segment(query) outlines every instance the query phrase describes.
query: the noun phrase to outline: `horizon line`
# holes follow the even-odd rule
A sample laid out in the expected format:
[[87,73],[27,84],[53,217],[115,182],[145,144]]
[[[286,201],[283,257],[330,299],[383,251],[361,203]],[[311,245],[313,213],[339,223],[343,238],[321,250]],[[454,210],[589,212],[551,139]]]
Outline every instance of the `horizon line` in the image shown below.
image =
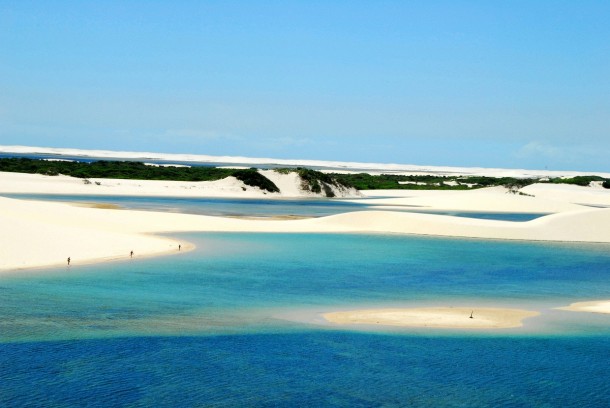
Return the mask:
[[83,149],[60,147],[51,147],[12,145],[0,145],[0,153],[31,154],[68,155],[79,157],[110,159],[140,159],[202,163],[250,164],[267,165],[312,166],[333,169],[429,173],[461,173],[471,175],[479,175],[503,173],[519,173],[513,177],[557,176],[598,175],[603,177],[610,178],[610,173],[593,171],[589,172],[565,170],[547,170],[500,168],[492,168],[476,166],[471,167],[463,166],[434,166],[410,164],[363,162],[319,160],[313,159],[289,159],[261,158],[223,155],[219,156],[199,154],[179,153],[141,152],[98,149]]

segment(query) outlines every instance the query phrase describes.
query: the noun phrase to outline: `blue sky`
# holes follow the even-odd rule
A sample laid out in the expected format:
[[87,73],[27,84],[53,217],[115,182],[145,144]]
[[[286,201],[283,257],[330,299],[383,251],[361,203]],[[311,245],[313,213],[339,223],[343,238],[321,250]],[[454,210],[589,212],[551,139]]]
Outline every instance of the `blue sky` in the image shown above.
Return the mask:
[[0,2],[0,144],[281,158],[566,170],[610,171],[610,1],[284,1],[4,1]]

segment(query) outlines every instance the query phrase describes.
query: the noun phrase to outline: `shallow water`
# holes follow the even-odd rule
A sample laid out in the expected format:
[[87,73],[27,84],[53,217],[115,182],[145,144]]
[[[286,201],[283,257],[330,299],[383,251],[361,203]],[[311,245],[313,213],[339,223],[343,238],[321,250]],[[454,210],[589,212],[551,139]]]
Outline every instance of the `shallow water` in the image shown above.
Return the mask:
[[[608,245],[578,245],[434,238],[395,235],[211,233],[181,235],[181,239],[197,243],[197,250],[166,257],[37,271],[0,278],[0,406],[203,406],[524,406],[606,406],[610,401],[610,376],[607,371],[607,358],[610,353],[610,316],[552,310],[576,301],[609,298],[610,253]],[[527,320],[524,328],[489,332],[395,329],[372,333],[361,330],[339,330],[323,323],[318,313],[345,308],[374,306],[463,305],[494,305],[540,310],[543,315]]]
[[[281,216],[318,217],[338,214],[347,212],[369,210],[384,210],[384,206],[375,205],[375,199],[366,199],[361,202],[347,201],[336,199],[311,198],[307,199],[242,199],[238,198],[152,197],[92,195],[60,195],[38,194],[3,194],[7,197],[36,200],[107,204],[115,205],[125,209],[172,212],[217,216],[274,217]],[[462,217],[522,222],[532,220],[547,215],[543,213],[509,213],[487,212],[431,211],[426,211],[419,207],[404,206],[402,209],[396,206],[390,206],[390,211],[413,212],[448,215]]]

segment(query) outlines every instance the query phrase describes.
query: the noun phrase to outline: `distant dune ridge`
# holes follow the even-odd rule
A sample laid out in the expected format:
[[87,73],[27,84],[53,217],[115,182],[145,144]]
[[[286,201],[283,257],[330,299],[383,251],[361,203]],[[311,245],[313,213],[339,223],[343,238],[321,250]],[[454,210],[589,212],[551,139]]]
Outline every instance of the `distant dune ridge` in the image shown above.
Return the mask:
[[[162,196],[191,197],[231,197],[254,198],[304,198],[327,197],[326,191],[314,192],[307,188],[307,184],[296,172],[280,173],[273,170],[259,170],[259,172],[273,182],[280,189],[279,193],[272,193],[257,187],[250,186],[232,176],[220,180],[195,182],[158,180],[106,179],[91,178],[85,179],[71,177],[60,175],[54,176],[20,173],[3,173],[2,182],[0,193],[29,193],[93,195]],[[363,194],[354,188],[348,188],[340,185],[328,184],[324,187],[331,191],[332,197],[339,198],[362,198]]]
[[187,154],[178,154],[143,152],[133,152],[98,150],[89,150],[65,148],[34,147],[28,146],[0,146],[0,153],[38,154],[115,159],[158,160],[181,162],[220,163],[251,166],[260,165],[299,166],[313,168],[368,172],[372,174],[387,173],[412,174],[469,175],[477,175],[499,177],[570,177],[582,175],[597,175],[610,179],[610,173],[596,172],[561,171],[464,167],[438,166],[428,166],[405,164],[371,163],[312,160],[257,158],[234,156],[218,156]]

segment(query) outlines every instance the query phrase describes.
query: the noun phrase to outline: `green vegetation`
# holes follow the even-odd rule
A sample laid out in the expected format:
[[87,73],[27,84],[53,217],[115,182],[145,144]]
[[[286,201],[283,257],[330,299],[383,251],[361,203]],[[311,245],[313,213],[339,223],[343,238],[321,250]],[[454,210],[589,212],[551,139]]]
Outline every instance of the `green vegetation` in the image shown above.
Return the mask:
[[392,189],[427,190],[462,190],[498,186],[506,187],[511,192],[515,193],[520,189],[534,183],[554,183],[571,184],[583,186],[588,186],[591,181],[603,181],[606,188],[610,188],[610,180],[597,176],[579,176],[571,178],[553,178],[549,180],[534,178],[493,177],[481,176],[446,176],[424,175],[391,175],[387,174],[375,175],[364,173],[357,174],[329,174],[342,184],[352,186],[360,190]]
[[[359,190],[391,189],[454,190],[463,190],[496,186],[506,187],[510,192],[524,194],[517,190],[534,183],[552,183],[588,186],[593,181],[601,182],[604,188],[610,189],[610,180],[597,176],[577,176],[569,178],[556,178],[546,179],[530,178],[522,179],[509,177],[463,176],[411,175],[394,175],[390,174],[372,175],[366,173],[350,174],[325,173],[305,168],[281,168],[274,171],[285,174],[295,172],[302,178],[302,189],[318,194],[322,193],[328,197],[334,197],[333,188],[355,188]],[[61,174],[85,179],[86,184],[91,182],[86,179],[95,178],[160,180],[193,181],[212,181],[234,176],[245,184],[270,192],[279,192],[279,188],[270,180],[262,175],[254,168],[241,170],[200,166],[188,167],[168,167],[150,166],[140,162],[124,161],[108,161],[102,160],[90,163],[63,161],[52,161],[22,158],[0,158],[0,171],[9,172],[34,173],[54,176]]]
[[385,174],[377,175],[371,175],[367,173],[349,174],[333,174],[329,175],[333,177],[339,182],[345,185],[353,186],[359,190],[394,189],[468,189],[468,185],[458,185],[454,186],[445,184],[447,182],[454,181],[454,178],[449,178],[441,176],[424,175],[420,176],[414,176],[392,175]]
[[552,183],[563,184],[572,184],[582,186],[589,186],[592,181],[600,181],[604,182],[609,181],[601,177],[597,176],[577,176],[570,178],[555,178],[551,180]]
[[296,168],[281,168],[275,169],[276,172],[284,174],[288,174],[294,172],[298,174],[302,180],[301,189],[315,193],[321,193],[323,190],[325,196],[331,198],[336,196],[332,188],[332,187],[341,188],[351,188],[353,186],[340,180],[336,177],[338,175],[331,175],[310,169],[300,167]]
[[247,185],[254,186],[258,187],[264,190],[271,192],[280,192],[279,188],[270,180],[264,176],[259,173],[255,168],[244,170],[238,170],[233,172],[232,175],[242,182]]
[[361,190],[366,189],[406,189],[417,190],[421,189],[464,190],[471,188],[476,188],[496,186],[504,186],[511,189],[523,187],[537,181],[534,179],[521,179],[506,177],[500,178],[481,176],[471,176],[467,177],[455,176],[411,175],[390,175],[386,174],[376,175],[372,175],[365,173],[357,174],[331,174],[341,182],[346,184],[350,184]]
[[159,180],[192,181],[191,182],[220,180],[230,176],[236,177],[247,185],[260,188],[270,192],[279,192],[278,187],[268,179],[253,169],[243,170],[209,167],[173,167],[148,166],[141,162],[121,161],[106,161],[102,160],[90,163],[80,162],[38,160],[23,158],[2,158],[0,162],[0,171],[10,172],[33,173],[53,176],[61,174],[84,179],[95,178],[126,179]]

